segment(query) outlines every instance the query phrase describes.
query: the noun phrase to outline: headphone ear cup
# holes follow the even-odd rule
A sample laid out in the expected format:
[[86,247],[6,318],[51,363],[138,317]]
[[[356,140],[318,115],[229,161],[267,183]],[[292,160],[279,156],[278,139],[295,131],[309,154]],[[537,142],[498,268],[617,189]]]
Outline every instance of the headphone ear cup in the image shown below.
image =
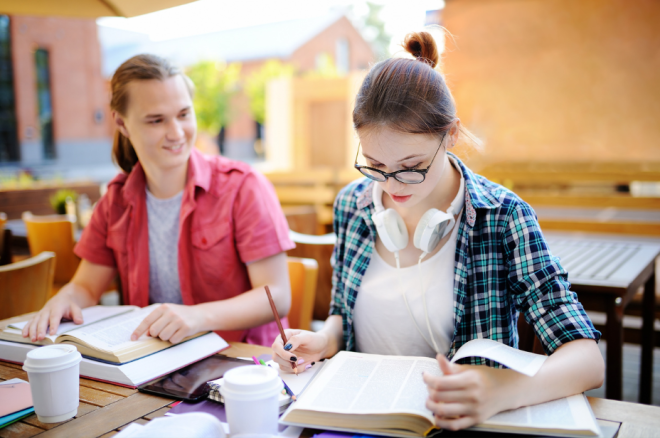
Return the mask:
[[415,236],[414,243],[416,247],[424,252],[428,253],[433,251],[439,242],[452,228],[455,221],[452,215],[436,209],[429,209],[422,217],[415,231]]
[[428,226],[430,219],[440,210],[434,209],[430,209],[422,216],[415,230],[413,243],[416,248],[420,249],[425,252],[431,252],[424,249],[428,247],[428,243],[429,238],[432,233],[433,229],[432,228],[427,231]]
[[409,238],[405,224],[401,216],[394,209],[389,209],[372,215],[378,234],[382,242],[389,252],[396,252],[402,250],[407,247]]

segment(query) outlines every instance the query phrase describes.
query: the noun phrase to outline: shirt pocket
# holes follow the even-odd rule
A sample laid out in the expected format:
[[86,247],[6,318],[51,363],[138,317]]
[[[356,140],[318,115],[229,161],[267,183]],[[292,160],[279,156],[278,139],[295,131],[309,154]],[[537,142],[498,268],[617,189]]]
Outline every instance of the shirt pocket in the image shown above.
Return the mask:
[[230,224],[226,222],[224,223],[209,225],[205,226],[201,229],[194,231],[191,236],[191,241],[193,249],[193,259],[197,269],[205,281],[220,281],[226,273],[228,269],[234,265],[237,254],[232,235],[232,228]]

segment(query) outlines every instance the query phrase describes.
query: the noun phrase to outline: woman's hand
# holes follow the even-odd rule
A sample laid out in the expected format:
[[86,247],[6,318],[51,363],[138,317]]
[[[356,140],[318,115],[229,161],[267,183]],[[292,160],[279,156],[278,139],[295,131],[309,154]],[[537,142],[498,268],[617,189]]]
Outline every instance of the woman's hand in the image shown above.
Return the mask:
[[198,323],[204,319],[201,310],[194,306],[189,306],[167,303],[160,305],[145,318],[136,329],[131,336],[131,340],[136,340],[141,336],[146,333],[150,336],[159,338],[165,341],[169,341],[174,344],[178,343],[188,336],[198,333],[201,329]]
[[[37,342],[43,340],[46,336],[47,330],[49,335],[56,335],[61,320],[64,318],[71,320],[77,324],[82,324],[83,320],[81,308],[70,294],[65,289],[50,299],[46,304],[25,326],[22,331],[22,337],[29,337],[32,342]],[[74,287],[70,284],[66,286]]]
[[324,334],[301,330],[288,329],[284,331],[289,342],[284,346],[281,336],[278,336],[272,344],[274,354],[272,359],[280,365],[280,369],[286,372],[294,372],[292,366],[293,362],[297,364],[298,372],[303,372],[310,365],[314,362],[317,362],[326,357],[325,355],[328,345],[328,338]]
[[502,381],[509,380],[499,378],[509,371],[482,366],[462,365],[452,364],[441,354],[436,357],[444,376],[434,376],[424,373],[423,378],[428,387],[429,395],[425,406],[434,413],[437,426],[444,429],[453,430],[463,429],[482,422],[499,412],[509,408],[503,405],[503,397],[506,391],[502,390]]

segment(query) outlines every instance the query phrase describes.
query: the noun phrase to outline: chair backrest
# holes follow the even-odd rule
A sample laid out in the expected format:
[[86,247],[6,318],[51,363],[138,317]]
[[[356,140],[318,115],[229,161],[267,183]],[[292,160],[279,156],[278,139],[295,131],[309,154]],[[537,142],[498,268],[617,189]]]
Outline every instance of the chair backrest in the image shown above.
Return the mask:
[[0,266],[0,320],[35,311],[41,309],[49,297],[53,281],[55,265],[55,254],[51,252],[44,252],[34,257],[4,266]]
[[68,216],[64,215],[55,215],[37,216],[33,215],[29,212],[25,212],[22,217],[27,229],[27,236],[31,255],[39,254],[44,251],[51,251],[56,254],[57,260],[54,279],[55,283],[65,283],[70,281],[74,274],[81,260],[74,254],[73,249],[75,244],[74,237],[74,224]]
[[314,259],[287,257],[290,281],[292,302],[288,316],[289,324],[291,328],[310,330],[314,306],[317,282],[318,264]]
[[0,252],[4,247],[4,231],[5,225],[7,221],[7,216],[4,212],[0,212]]

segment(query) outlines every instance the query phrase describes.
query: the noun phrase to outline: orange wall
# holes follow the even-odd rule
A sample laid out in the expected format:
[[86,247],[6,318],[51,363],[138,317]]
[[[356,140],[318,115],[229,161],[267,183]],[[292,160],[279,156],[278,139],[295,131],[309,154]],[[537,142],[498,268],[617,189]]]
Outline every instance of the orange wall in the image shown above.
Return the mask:
[[[21,141],[38,139],[39,135],[37,116],[36,78],[34,52],[38,48],[44,48],[49,51],[50,65],[53,119],[55,140],[100,139],[109,137],[110,133],[106,122],[96,123],[94,117],[95,110],[102,110],[106,119],[109,99],[101,74],[101,57],[95,21],[90,19],[70,19],[50,17],[11,16],[11,31],[17,119],[19,137]],[[33,134],[31,138],[26,137],[30,127]]]
[[448,0],[443,15],[444,25],[455,37],[456,45],[448,44],[445,54],[444,70],[456,100],[458,113],[465,125],[487,142],[483,158],[489,161],[591,161],[660,161],[660,2],[653,0],[470,0]]

